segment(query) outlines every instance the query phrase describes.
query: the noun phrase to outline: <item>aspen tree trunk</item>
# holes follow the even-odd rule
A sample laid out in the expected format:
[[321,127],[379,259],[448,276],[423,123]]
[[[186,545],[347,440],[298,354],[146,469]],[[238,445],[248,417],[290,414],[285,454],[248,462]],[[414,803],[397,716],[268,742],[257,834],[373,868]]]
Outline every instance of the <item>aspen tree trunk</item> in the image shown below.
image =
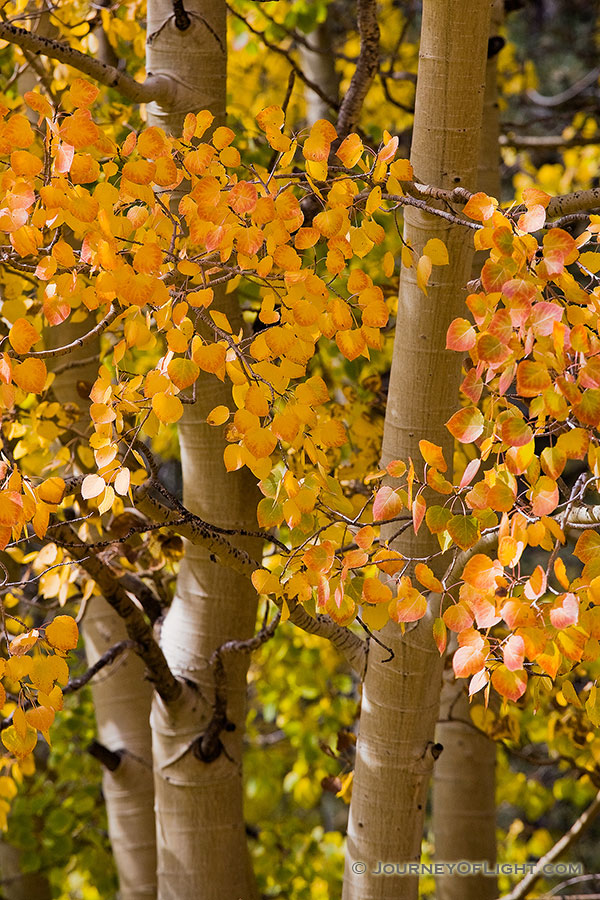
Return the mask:
[[[388,653],[372,641],[364,687],[354,784],[348,829],[344,900],[411,900],[418,894],[417,878],[378,874],[379,862],[406,863],[419,861],[428,783],[437,749],[432,742],[439,709],[442,664],[432,636],[432,618],[438,613],[434,605],[428,616],[402,634],[400,627],[390,623],[379,636],[395,652],[392,662],[382,662]],[[425,438],[443,447],[446,459],[452,461],[452,439],[444,425],[457,406],[461,367],[460,357],[445,350],[446,327],[463,310],[464,286],[470,275],[473,245],[471,232],[414,209],[406,208],[404,237],[419,255],[428,238],[439,237],[448,248],[451,265],[434,269],[427,296],[417,287],[415,269],[402,270],[394,352],[384,434],[383,463],[396,458],[419,460],[418,440]],[[473,189],[476,182],[491,0],[424,0],[414,131],[411,159],[418,180],[447,188],[462,186]],[[404,536],[393,545],[404,555],[424,557],[440,548],[424,526],[418,535]]]
[[[129,650],[92,680],[91,685],[99,743],[108,750],[120,755],[120,760],[113,770],[103,766],[103,792],[107,810],[110,839],[119,879],[120,900],[153,900],[156,896],[156,853],[151,738],[149,721],[152,693],[151,685],[145,678],[145,666],[133,650]],[[81,624],[88,666],[93,665],[104,652],[127,636],[123,621],[101,596],[92,596]],[[87,404],[84,398],[97,374],[99,349],[99,342],[93,342],[69,355],[68,361],[90,360],[87,364],[70,368],[57,375],[53,385],[53,392],[61,404],[76,404],[82,411]],[[88,323],[66,324],[46,331],[46,343],[55,347],[67,344],[88,330]],[[76,428],[87,419],[83,414]],[[59,364],[66,358],[57,358]],[[81,382],[81,392],[76,386]]]
[[[211,717],[215,693],[214,675],[208,664],[214,650],[228,640],[249,638],[255,631],[257,595],[249,581],[216,565],[205,551],[187,544],[177,583],[176,595],[164,622],[160,643],[172,671],[187,683],[179,701],[168,706],[155,696],[152,714],[157,830],[159,900],[252,900],[257,896],[247,848],[243,811],[242,766],[242,739],[244,731],[247,657],[241,654],[226,662],[227,716],[236,730],[220,734],[225,750],[212,762],[203,761],[193,752],[192,743],[204,732]],[[175,19],[170,0],[151,0],[148,10],[147,71],[166,75],[178,82],[179,101],[174,109],[149,106],[149,122],[177,134],[186,113],[208,108],[215,116],[215,126],[224,121],[226,97],[226,27],[224,3],[207,0],[185,0],[188,25]],[[206,424],[206,416],[215,405],[232,403],[229,389],[212,376],[204,376],[197,385],[195,405],[187,406],[179,428],[185,506],[218,526],[256,529],[256,497],[250,481],[241,473],[227,474],[223,462],[224,441],[219,431]],[[241,318],[235,295],[225,295],[218,302],[235,329]],[[259,545],[248,548],[259,554]]]
[[[332,30],[329,17],[332,13],[331,7],[328,12],[328,18],[317,26],[314,31],[307,35],[307,42],[316,49],[311,50],[301,45],[299,49],[301,65],[304,72],[310,79],[321,87],[325,94],[333,100],[337,100],[339,93],[339,78],[335,69],[335,59],[332,52]],[[304,91],[306,106],[306,120],[308,125],[312,125],[320,118],[331,119],[332,112],[328,104],[311,89],[304,85]]]
[[[445,748],[434,767],[433,786],[433,827],[436,861],[470,860],[476,862],[485,860],[492,866],[496,861],[496,812],[495,789],[496,744],[470,724],[469,702],[465,693],[466,683],[464,679],[455,679],[448,652],[440,705],[440,718],[436,731],[436,740]],[[487,62],[485,91],[477,188],[498,199],[501,191],[499,141],[500,132],[497,87],[497,52]],[[475,875],[471,877],[443,874],[436,877],[436,900],[492,900],[498,896],[497,878],[491,876]],[[498,35],[504,19],[504,0],[495,0],[492,11],[490,33],[491,39]],[[479,278],[483,254],[476,252],[473,262],[472,279]]]

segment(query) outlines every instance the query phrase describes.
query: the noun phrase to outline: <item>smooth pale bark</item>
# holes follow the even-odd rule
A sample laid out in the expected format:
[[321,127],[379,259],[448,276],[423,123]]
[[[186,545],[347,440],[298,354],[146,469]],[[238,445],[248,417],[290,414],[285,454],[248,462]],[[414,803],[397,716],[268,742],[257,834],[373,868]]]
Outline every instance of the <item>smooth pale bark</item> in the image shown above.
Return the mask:
[[[103,792],[107,809],[109,833],[120,885],[120,900],[153,900],[156,896],[156,854],[151,739],[149,720],[152,694],[151,686],[144,676],[145,666],[133,651],[129,650],[92,680],[91,685],[99,742],[109,750],[122,753],[122,760],[114,772],[103,768]],[[54,394],[61,404],[75,404],[82,412],[77,428],[85,428],[87,402],[85,397],[97,375],[98,363],[94,356],[99,354],[99,342],[95,340],[65,357],[56,358],[56,364],[90,359],[88,364],[67,369],[58,374],[53,385]],[[87,661],[90,666],[109,648],[127,637],[125,626],[116,612],[98,595],[90,598],[81,625]],[[93,323],[87,322],[73,325],[69,323],[46,330],[46,346],[55,348],[66,345],[88,331]]]
[[[209,662],[212,652],[227,640],[244,639],[254,635],[257,597],[249,580],[214,563],[207,552],[186,542],[186,551],[178,576],[176,594],[162,628],[161,645],[171,669],[189,684],[178,701],[168,706],[155,697],[152,715],[156,800],[159,900],[252,900],[257,896],[247,848],[243,811],[242,766],[242,738],[244,733],[247,655],[228,654],[226,662],[227,715],[235,730],[220,734],[225,751],[212,762],[204,762],[193,753],[192,744],[205,730],[212,714],[215,690]],[[225,114],[226,58],[225,5],[221,2],[185,2],[190,28],[178,29],[170,2],[152,0],[148,7],[147,71],[176,80],[179,98],[175,108],[148,107],[149,122],[177,134],[186,113],[208,108],[215,116],[215,125],[223,122]],[[222,431],[206,424],[207,413],[218,404],[231,405],[230,389],[209,374],[198,382],[194,406],[187,406],[179,428],[185,507],[218,526],[256,529],[256,499],[251,480],[242,473],[227,474],[224,467]],[[239,309],[234,294],[219,299],[219,308],[226,312],[232,323],[239,322]],[[245,543],[258,557],[261,547]]]
[[[450,653],[448,653],[441,694],[440,717],[436,730],[436,740],[445,748],[434,767],[432,820],[436,861],[472,860],[476,862],[486,860],[492,867],[496,860],[496,825],[495,780],[496,744],[471,725],[465,679],[454,679]],[[487,61],[485,91],[477,188],[499,199],[500,189],[499,121],[497,89],[497,54]],[[446,874],[436,877],[436,900],[494,900],[498,895],[497,878],[482,875],[464,876]],[[504,20],[504,0],[495,0],[492,11],[490,37],[497,36]],[[476,253],[473,262],[472,279],[479,277],[484,254]],[[481,694],[474,700],[481,703]]]
[[[300,44],[299,51],[302,69],[312,82],[316,82],[328,97],[336,101],[339,93],[339,78],[335,69],[335,59],[332,52],[332,38],[330,21],[327,19],[318,25],[307,37],[307,42],[316,49],[311,50]],[[330,119],[331,115],[331,110],[328,104],[309,87],[304,86],[306,109],[305,117],[309,126],[321,118]]]
[[[390,623],[381,633],[381,638],[394,652],[394,660],[383,663],[386,653],[372,643],[364,686],[353,793],[348,830],[343,900],[413,900],[417,895],[417,878],[374,875],[378,862],[415,862],[419,860],[427,789],[435,752],[433,741],[439,706],[442,664],[430,630],[436,608],[403,636],[400,627]],[[402,270],[395,342],[383,444],[383,463],[396,458],[419,460],[418,441],[425,438],[443,447],[446,459],[452,461],[452,439],[444,425],[457,406],[462,359],[444,349],[448,324],[463,311],[464,287],[469,277],[473,250],[472,237],[466,230],[412,208],[405,210],[404,237],[419,255],[428,238],[441,238],[449,250],[450,266],[434,268],[426,296],[417,286],[415,269]],[[473,190],[476,182],[491,2],[484,0],[424,0],[415,119],[411,157],[417,180],[447,188],[462,186]],[[405,555],[424,557],[440,548],[424,526],[417,536],[407,533],[393,545]],[[355,862],[365,862],[366,872],[356,871]]]

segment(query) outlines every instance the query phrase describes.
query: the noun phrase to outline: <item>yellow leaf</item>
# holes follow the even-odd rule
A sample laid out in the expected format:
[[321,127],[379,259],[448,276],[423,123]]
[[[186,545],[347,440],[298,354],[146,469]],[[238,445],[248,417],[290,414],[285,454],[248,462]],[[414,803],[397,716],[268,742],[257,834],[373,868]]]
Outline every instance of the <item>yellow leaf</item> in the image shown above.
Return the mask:
[[432,270],[432,262],[429,256],[423,255],[419,260],[417,267],[417,283],[419,288],[427,295],[427,286]]
[[449,257],[447,248],[443,241],[437,238],[432,238],[427,241],[423,249],[423,254],[429,257],[433,265],[449,265]]
[[96,474],[90,474],[85,477],[81,488],[81,492],[83,499],[91,499],[100,496],[104,491],[106,487],[106,484],[103,478]]
[[60,615],[47,625],[45,631],[45,640],[57,649],[65,651],[72,650],[77,646],[79,634],[77,623],[73,617],[65,615]]
[[164,392],[159,392],[152,397],[152,408],[158,419],[165,424],[171,424],[178,421],[181,417],[183,413],[183,406],[178,397]]
[[30,726],[27,727],[23,737],[19,736],[13,724],[1,732],[2,741],[7,750],[14,755],[17,759],[22,760],[32,752],[37,743],[37,733],[35,729]]
[[212,410],[208,415],[206,420],[209,425],[216,426],[224,424],[230,416],[230,411],[226,406],[220,405]]

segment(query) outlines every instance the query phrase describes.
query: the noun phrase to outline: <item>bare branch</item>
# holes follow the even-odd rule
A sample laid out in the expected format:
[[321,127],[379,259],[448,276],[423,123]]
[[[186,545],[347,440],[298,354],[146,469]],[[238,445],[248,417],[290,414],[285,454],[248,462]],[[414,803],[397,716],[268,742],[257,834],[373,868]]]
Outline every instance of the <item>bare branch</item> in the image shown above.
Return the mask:
[[584,75],[576,82],[568,88],[558,94],[550,96],[541,95],[535,90],[531,89],[527,91],[527,98],[537,105],[547,107],[555,107],[570,101],[577,95],[593,85],[597,82],[600,75],[600,65]]
[[77,678],[70,679],[66,686],[62,689],[63,694],[67,694],[75,692],[83,687],[99,672],[106,666],[113,662],[122,654],[128,650],[138,648],[136,642],[131,640],[122,640],[108,650],[91,666],[87,670],[84,674]]
[[343,656],[351,667],[362,679],[366,671],[368,644],[347,628],[337,624],[328,616],[318,613],[314,618],[305,610],[303,606],[288,599],[288,605],[290,610],[289,621],[307,633],[319,636],[330,641]]
[[58,348],[20,354],[12,353],[8,355],[21,359],[24,358],[36,358],[41,359],[58,357],[67,355],[73,351],[84,346],[104,331],[117,317],[121,313],[117,303],[113,302],[107,315],[92,329],[81,337],[68,344]]
[[230,13],[242,21],[248,30],[260,38],[263,43],[271,50],[285,57],[297,76],[333,110],[339,109],[339,104],[333,99],[327,96],[318,84],[307,77],[288,51],[285,50],[267,39],[262,31],[255,28],[239,13],[230,5],[226,2],[226,6]]
[[572,826],[537,863],[535,869],[518,883],[516,887],[508,894],[504,896],[502,900],[522,900],[526,897],[533,886],[544,875],[544,866],[554,862],[579,839],[581,835],[593,822],[600,812],[600,791],[590,805],[579,817]]
[[580,135],[568,138],[566,138],[561,135],[517,135],[511,132],[500,136],[499,140],[500,146],[509,146],[518,149],[538,149],[555,148],[559,149],[579,146],[596,145],[600,143],[600,135],[595,135],[587,138]]
[[65,543],[69,545],[68,552],[97,584],[107,602],[123,620],[128,636],[136,645],[138,654],[147,666],[149,678],[157,692],[166,703],[174,702],[181,695],[182,687],[171,671],[161,649],[155,639],[152,628],[145,619],[143,614],[127,594],[119,579],[104,562],[95,556],[86,554],[85,548],[77,548],[72,543],[77,534],[68,524],[62,524],[54,530],[53,536],[58,544]]
[[89,76],[104,85],[115,88],[126,98],[136,103],[147,103],[153,100],[167,106],[175,90],[174,82],[164,76],[150,76],[142,83],[135,81],[131,76],[112,66],[108,65],[61,42],[34,34],[23,28],[7,23],[0,23],[0,38],[14,44],[36,56],[43,55],[68,65]]
[[357,18],[360,37],[360,52],[358,62],[349,87],[340,107],[337,124],[338,138],[344,138],[349,133],[357,128],[363,103],[372,81],[379,69],[379,27],[377,17],[377,7],[376,0],[358,0],[357,9]]

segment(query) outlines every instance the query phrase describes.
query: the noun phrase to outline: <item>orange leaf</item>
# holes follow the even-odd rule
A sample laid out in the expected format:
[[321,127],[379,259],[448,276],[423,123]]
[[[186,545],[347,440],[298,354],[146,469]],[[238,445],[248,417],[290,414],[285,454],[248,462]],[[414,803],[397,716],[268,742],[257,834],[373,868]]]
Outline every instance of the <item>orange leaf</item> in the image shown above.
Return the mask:
[[403,508],[403,502],[397,493],[389,485],[383,485],[376,493],[373,505],[373,517],[374,521],[380,521],[394,518],[400,513]]
[[480,437],[484,429],[484,419],[480,410],[475,407],[465,407],[454,414],[446,424],[446,426],[453,436],[462,443],[472,443]]
[[9,331],[9,342],[17,354],[25,354],[29,352],[31,348],[40,338],[40,334],[27,319],[21,317],[16,320]]

